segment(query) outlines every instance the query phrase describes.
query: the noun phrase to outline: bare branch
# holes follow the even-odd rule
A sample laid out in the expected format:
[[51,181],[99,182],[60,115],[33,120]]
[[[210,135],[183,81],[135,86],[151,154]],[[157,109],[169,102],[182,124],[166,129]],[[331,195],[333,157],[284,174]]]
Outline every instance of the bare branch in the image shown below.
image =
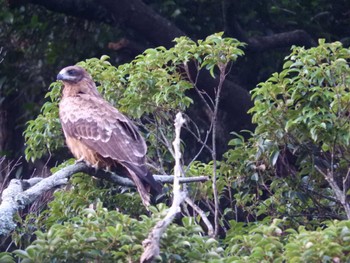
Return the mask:
[[325,172],[320,168],[316,165],[315,168],[319,173],[321,173],[328,182],[334,192],[335,195],[340,202],[344,208],[348,219],[350,219],[350,206],[346,199],[346,192],[343,192],[338,185],[334,178],[334,174],[330,171]]
[[2,196],[2,202],[0,205],[0,236],[8,233],[14,229],[15,229],[16,225],[14,221],[13,220],[13,215],[17,212],[18,208],[18,203],[17,205],[16,198],[17,194],[23,191],[22,184],[20,180],[16,179],[10,181],[10,183],[8,187],[3,191]]
[[[135,187],[134,183],[130,179],[108,172],[100,170],[96,171],[95,169],[91,168],[81,161],[72,165],[66,167],[46,178],[35,177],[28,180],[23,180],[15,179],[11,180],[9,186],[2,192],[2,201],[0,205],[0,236],[5,235],[14,230],[16,226],[13,217],[16,212],[33,202],[47,191],[67,183],[69,177],[76,173],[81,172],[87,173],[96,177],[110,181],[119,185]],[[208,180],[208,176],[198,176],[200,177],[180,178],[178,183],[186,183],[204,181]],[[154,175],[156,180],[162,183],[172,183],[174,179],[174,176],[168,175]]]
[[185,202],[193,208],[201,217],[203,221],[207,227],[208,231],[208,235],[212,237],[214,237],[214,229],[211,223],[206,215],[202,209],[193,202],[193,200],[188,197],[186,197]]
[[175,139],[173,143],[175,158],[174,176],[173,191],[173,202],[166,216],[156,224],[149,234],[147,240],[146,238],[143,242],[144,251],[141,257],[140,262],[144,263],[147,262],[152,262],[154,258],[159,255],[159,244],[161,236],[173,220],[175,218],[176,214],[180,212],[180,206],[186,197],[186,192],[181,191],[180,184],[180,178],[182,175],[181,154],[180,147],[180,136],[181,128],[185,121],[181,113],[177,113],[175,121]]
[[217,91],[215,95],[215,105],[211,123],[212,127],[212,150],[213,168],[212,185],[214,201],[215,206],[214,213],[214,236],[217,236],[219,228],[219,199],[217,187],[217,149],[216,144],[217,134],[216,136],[217,130],[217,122],[219,106],[220,101],[220,97],[223,86],[224,81],[226,77],[226,70],[227,64],[220,64],[219,66],[220,72],[219,85],[218,83]]
[[347,195],[347,191],[349,190],[348,187],[347,187],[350,174],[350,169],[349,167],[346,175],[343,179],[343,195],[347,196],[345,195]]
[[41,180],[34,178],[27,180],[23,180],[15,179],[11,180],[9,186],[3,192],[2,197],[2,201],[0,205],[0,236],[8,234],[11,231],[15,229],[16,225],[13,219],[13,215],[19,210],[24,208],[27,205],[31,203],[45,192],[55,187],[66,183],[68,177],[75,173],[84,171],[88,168],[85,164],[81,163],[77,163],[77,164],[66,167],[57,172],[51,176]]
[[254,51],[258,51],[260,52],[277,48],[288,47],[293,45],[310,46],[315,46],[316,44],[315,42],[307,32],[303,30],[295,30],[293,31],[285,32],[272,35],[269,36],[255,37],[248,38],[246,41],[248,44],[248,48]]

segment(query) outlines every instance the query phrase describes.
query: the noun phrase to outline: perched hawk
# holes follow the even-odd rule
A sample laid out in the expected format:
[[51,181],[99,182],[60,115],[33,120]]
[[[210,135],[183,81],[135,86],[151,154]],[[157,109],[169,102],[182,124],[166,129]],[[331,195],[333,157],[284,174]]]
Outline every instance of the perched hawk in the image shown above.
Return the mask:
[[150,200],[149,191],[151,187],[160,193],[162,187],[159,182],[156,182],[152,175],[145,166],[145,156],[147,149],[145,142],[137,128],[131,121],[105,100],[100,95],[92,78],[82,67],[76,66],[69,66],[61,70],[57,76],[57,80],[61,80],[64,85],[62,93],[62,98],[59,105],[59,114],[67,145],[77,160],[83,160],[88,164],[94,167],[110,169],[116,167],[125,171],[135,184],[145,206],[149,206]]

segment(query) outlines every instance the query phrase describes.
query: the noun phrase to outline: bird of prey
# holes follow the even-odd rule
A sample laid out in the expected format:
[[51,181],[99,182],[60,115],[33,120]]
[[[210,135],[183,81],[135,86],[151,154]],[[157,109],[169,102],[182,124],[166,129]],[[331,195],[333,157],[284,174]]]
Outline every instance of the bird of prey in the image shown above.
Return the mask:
[[92,78],[82,67],[76,66],[70,66],[62,69],[57,76],[57,80],[61,80],[64,85],[62,93],[62,98],[59,104],[59,114],[61,123],[66,140],[66,144],[76,159],[83,160],[89,165],[98,168],[109,169],[118,168],[123,170],[135,184],[141,197],[143,204],[147,207],[150,203],[150,187],[160,193],[162,187],[160,183],[155,181],[152,175],[145,166],[145,157],[147,150],[146,144],[135,125],[125,116],[104,99],[100,95]]

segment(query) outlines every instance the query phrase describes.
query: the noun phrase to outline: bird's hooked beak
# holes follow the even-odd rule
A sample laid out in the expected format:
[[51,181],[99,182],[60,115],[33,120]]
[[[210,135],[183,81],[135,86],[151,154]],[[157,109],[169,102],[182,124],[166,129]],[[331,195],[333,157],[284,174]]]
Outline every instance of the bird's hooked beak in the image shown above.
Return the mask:
[[69,80],[69,74],[68,76],[67,72],[65,68],[61,70],[58,74],[56,78],[58,80],[64,81]]
[[61,81],[65,80],[64,74],[59,73],[56,78],[56,80],[61,80]]
[[69,82],[76,82],[77,80],[77,76],[69,73],[70,72],[66,69],[68,68],[63,68],[65,69],[62,69],[59,73],[56,78],[58,80]]
[[56,79],[61,81],[70,83],[71,84],[76,84],[88,75],[84,69],[78,66],[69,66],[67,67],[62,69],[57,76],[57,78]]

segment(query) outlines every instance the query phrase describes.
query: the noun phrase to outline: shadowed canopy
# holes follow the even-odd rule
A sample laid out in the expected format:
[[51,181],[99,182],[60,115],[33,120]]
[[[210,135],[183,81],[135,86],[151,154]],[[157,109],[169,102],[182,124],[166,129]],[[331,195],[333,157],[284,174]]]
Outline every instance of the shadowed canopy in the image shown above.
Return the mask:
[[149,191],[149,186],[153,188],[157,191],[161,191],[161,185],[155,181],[153,177],[145,166],[145,156],[147,151],[147,147],[136,126],[125,116],[105,100],[102,97],[98,92],[94,82],[89,74],[82,68],[78,66],[70,66],[61,70],[57,76],[57,80],[61,80],[64,84],[61,101],[59,105],[59,114],[67,145],[77,160],[83,160],[93,167],[111,169],[116,166],[122,166],[135,184],[145,205],[148,206],[150,202]]

